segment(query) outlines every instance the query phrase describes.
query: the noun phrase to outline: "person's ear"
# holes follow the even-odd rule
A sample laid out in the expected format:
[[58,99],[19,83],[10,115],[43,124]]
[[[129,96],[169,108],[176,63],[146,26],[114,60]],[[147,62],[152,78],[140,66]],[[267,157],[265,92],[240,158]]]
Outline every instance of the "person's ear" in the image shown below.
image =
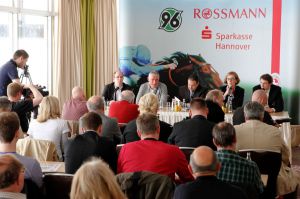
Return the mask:
[[97,129],[97,132],[100,136],[102,133],[102,125],[99,125]]
[[138,133],[139,138],[141,138],[141,134],[140,130],[137,130],[137,135]]
[[192,112],[190,108],[189,110],[189,116],[191,119],[192,116]]

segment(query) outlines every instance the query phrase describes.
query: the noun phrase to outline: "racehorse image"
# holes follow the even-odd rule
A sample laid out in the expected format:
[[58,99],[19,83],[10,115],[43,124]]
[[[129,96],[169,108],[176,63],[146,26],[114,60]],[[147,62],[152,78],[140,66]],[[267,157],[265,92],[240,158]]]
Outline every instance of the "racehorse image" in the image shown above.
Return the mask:
[[[176,52],[172,54],[168,57],[163,57],[162,60],[155,62],[154,64],[150,62],[151,56],[150,51],[145,45],[139,45],[135,47],[134,46],[122,48],[120,52],[120,69],[123,73],[125,77],[124,81],[128,84],[135,88],[135,93],[137,93],[140,84],[147,82],[147,77],[150,72],[155,70],[159,72],[160,76],[160,81],[166,84],[168,88],[168,92],[171,98],[177,95],[179,87],[187,84],[187,80],[190,75],[194,73],[199,77],[199,82],[202,87],[206,87],[210,89],[218,88],[223,84],[216,70],[208,63],[204,59],[201,55],[193,55],[185,54],[181,52]],[[176,68],[172,67],[175,63]]]

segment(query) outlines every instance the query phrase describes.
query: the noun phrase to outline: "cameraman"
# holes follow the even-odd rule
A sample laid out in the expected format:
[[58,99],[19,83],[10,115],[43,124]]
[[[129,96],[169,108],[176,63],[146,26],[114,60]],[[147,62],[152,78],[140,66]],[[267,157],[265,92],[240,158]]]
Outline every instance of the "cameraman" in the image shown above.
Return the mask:
[[8,95],[7,94],[7,86],[12,82],[20,82],[18,74],[17,67],[23,69],[24,69],[25,66],[27,62],[29,56],[27,52],[24,50],[18,50],[14,53],[13,57],[14,58],[10,60],[2,66],[0,68],[0,96]]
[[[20,120],[20,124],[23,132],[26,133],[28,129],[29,123],[28,125],[28,120],[27,116],[28,112],[31,112],[34,108],[34,107],[39,105],[43,98],[42,94],[41,94],[35,86],[31,84],[22,86],[20,83],[15,82],[8,84],[7,91],[8,98],[12,103],[12,111],[16,112],[18,115]],[[30,89],[33,95],[33,98],[25,99],[21,100],[23,88],[26,89]]]

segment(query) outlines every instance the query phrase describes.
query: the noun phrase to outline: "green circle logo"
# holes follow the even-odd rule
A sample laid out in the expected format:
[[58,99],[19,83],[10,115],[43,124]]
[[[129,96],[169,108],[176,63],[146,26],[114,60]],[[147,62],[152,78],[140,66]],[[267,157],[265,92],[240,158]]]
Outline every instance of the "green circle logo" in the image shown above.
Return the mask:
[[177,30],[180,26],[182,22],[182,18],[181,15],[183,11],[180,11],[173,8],[166,8],[161,12],[159,20],[160,24],[159,30],[160,29],[162,29],[168,32],[173,32]]

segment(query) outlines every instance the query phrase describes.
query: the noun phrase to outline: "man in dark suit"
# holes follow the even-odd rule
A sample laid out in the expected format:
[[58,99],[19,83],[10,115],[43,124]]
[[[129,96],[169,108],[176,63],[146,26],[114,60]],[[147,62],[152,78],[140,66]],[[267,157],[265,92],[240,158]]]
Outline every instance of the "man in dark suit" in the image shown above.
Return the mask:
[[198,76],[195,74],[193,74],[188,77],[188,84],[179,88],[179,93],[178,95],[181,100],[185,99],[185,100],[188,104],[193,98],[197,97],[201,97],[204,99],[208,91],[208,89],[200,86]]
[[66,173],[74,174],[84,161],[93,156],[101,157],[110,167],[116,173],[117,155],[116,150],[116,146],[112,141],[105,137],[100,137],[101,130],[102,126],[102,122],[101,118],[99,114],[93,112],[89,112],[82,116],[79,121],[80,129],[83,134],[77,136],[72,140],[66,143],[65,148],[65,167]]
[[[254,91],[252,95],[252,100],[250,101],[254,102],[254,101],[259,103],[264,106],[268,105],[267,104],[267,95],[265,91],[261,89]],[[245,122],[244,110],[244,106],[238,108],[234,111],[232,121],[233,119],[233,125],[237,125],[241,124]],[[264,115],[263,122],[270,125],[276,125],[276,122],[275,122],[267,111],[264,111]]]
[[197,147],[203,145],[208,146],[215,150],[217,150],[213,143],[212,138],[212,129],[215,124],[207,120],[208,109],[205,100],[200,98],[195,98],[191,101],[190,112],[191,119],[184,120],[180,122],[174,124],[173,130],[168,140],[169,144],[174,144],[181,147]]
[[193,172],[194,177],[197,178],[193,181],[177,186],[174,195],[174,199],[179,199],[218,198],[243,199],[247,197],[244,191],[239,188],[226,183],[219,180],[216,177],[217,172],[220,170],[220,164],[217,159],[215,152],[207,146],[200,146],[194,150],[191,156],[190,163],[191,168]]
[[121,98],[121,92],[125,90],[132,90],[132,88],[128,85],[124,83],[123,82],[124,75],[123,74],[121,71],[117,71],[115,72],[114,73],[114,80],[112,83],[105,85],[104,89],[102,93],[103,98],[104,96],[105,101],[110,101],[114,100],[115,101],[119,101]]
[[210,90],[207,94],[205,99],[209,112],[207,116],[207,120],[208,120],[215,123],[223,122],[225,118],[225,114],[222,109],[223,103],[223,92],[217,89],[213,89],[215,90]]
[[262,89],[266,91],[268,98],[268,107],[265,107],[265,110],[270,113],[271,112],[279,112],[283,111],[284,107],[284,103],[282,94],[281,89],[282,88],[273,84],[273,79],[271,75],[269,74],[262,74],[260,78],[260,85],[255,85],[257,86],[253,87],[253,93],[255,90]]

